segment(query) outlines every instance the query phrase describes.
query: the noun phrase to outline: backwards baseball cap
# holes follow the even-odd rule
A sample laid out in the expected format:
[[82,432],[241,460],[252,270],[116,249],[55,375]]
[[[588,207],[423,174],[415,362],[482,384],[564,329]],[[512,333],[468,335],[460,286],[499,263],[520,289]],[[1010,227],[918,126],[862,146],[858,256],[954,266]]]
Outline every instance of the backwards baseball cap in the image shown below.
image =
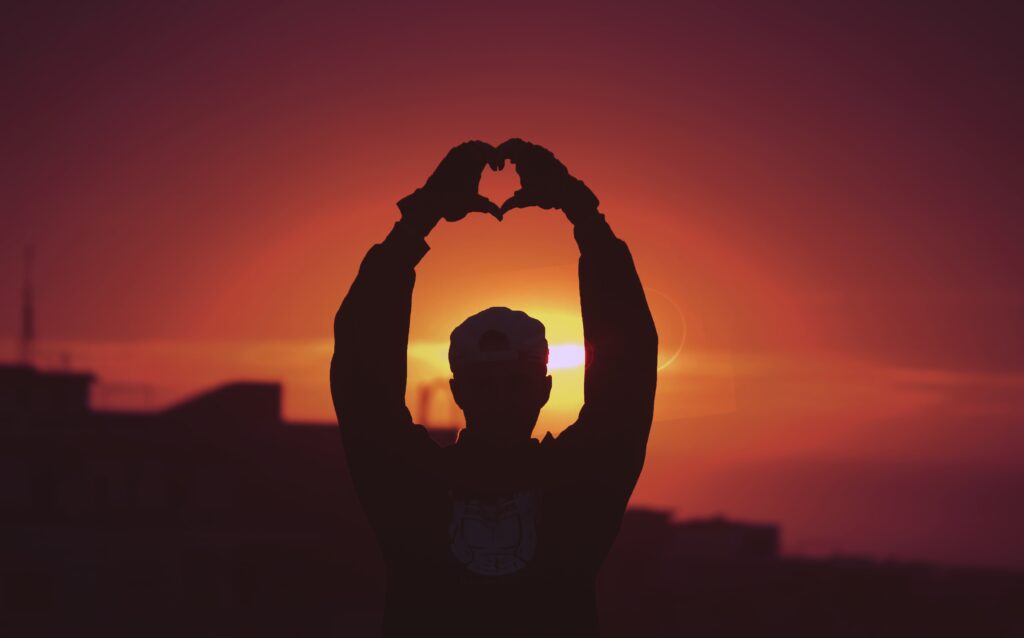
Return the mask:
[[523,362],[547,365],[549,354],[544,325],[524,312],[502,307],[491,307],[469,317],[451,332],[448,359],[453,372],[475,363],[492,362]]

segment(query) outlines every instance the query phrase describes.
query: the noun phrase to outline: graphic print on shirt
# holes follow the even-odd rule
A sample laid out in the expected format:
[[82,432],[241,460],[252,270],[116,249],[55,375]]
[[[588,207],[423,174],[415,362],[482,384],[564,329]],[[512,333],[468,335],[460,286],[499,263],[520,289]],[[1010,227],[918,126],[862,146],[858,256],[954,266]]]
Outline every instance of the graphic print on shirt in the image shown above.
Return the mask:
[[501,576],[516,572],[527,566],[534,557],[536,546],[536,529],[535,525],[536,497],[533,492],[518,492],[513,494],[486,498],[454,499],[450,528],[451,550],[456,559],[469,570],[477,574],[489,576]]

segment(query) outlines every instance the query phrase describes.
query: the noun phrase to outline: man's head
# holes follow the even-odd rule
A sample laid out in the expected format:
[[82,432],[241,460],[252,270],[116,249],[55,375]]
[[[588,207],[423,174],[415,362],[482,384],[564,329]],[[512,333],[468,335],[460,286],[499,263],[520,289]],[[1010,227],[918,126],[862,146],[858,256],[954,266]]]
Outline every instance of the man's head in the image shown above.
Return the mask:
[[449,361],[453,375],[450,384],[456,402],[464,412],[468,429],[480,438],[496,441],[515,441],[529,438],[542,408],[550,396],[551,378],[547,373],[548,347],[543,324],[525,313],[502,307],[491,307],[468,318],[451,333]]

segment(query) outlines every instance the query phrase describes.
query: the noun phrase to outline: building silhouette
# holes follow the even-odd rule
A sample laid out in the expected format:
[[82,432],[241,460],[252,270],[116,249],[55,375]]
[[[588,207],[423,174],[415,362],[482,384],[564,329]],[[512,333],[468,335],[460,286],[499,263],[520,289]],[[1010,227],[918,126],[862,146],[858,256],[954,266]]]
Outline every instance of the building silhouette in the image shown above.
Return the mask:
[[[380,557],[349,480],[338,430],[329,424],[287,423],[281,417],[281,387],[276,384],[238,383],[225,385],[158,412],[97,411],[90,408],[91,373],[42,372],[26,364],[0,367],[0,636],[374,636],[378,629],[384,582]],[[676,523],[668,512],[631,509],[602,572],[599,588],[602,627],[607,636],[908,636],[1024,636],[1024,579],[1019,573],[849,560],[804,560],[779,557],[780,532],[776,526],[742,524],[717,518]],[[433,431],[440,444],[454,442],[455,430]]]

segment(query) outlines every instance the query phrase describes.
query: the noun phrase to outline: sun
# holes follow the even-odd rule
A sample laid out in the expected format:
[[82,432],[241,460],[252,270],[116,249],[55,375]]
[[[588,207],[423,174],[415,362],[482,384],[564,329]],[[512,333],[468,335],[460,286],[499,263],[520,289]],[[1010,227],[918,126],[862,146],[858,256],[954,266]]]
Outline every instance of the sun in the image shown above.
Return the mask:
[[571,368],[584,365],[585,361],[585,349],[583,345],[572,343],[554,345],[549,347],[548,370]]

